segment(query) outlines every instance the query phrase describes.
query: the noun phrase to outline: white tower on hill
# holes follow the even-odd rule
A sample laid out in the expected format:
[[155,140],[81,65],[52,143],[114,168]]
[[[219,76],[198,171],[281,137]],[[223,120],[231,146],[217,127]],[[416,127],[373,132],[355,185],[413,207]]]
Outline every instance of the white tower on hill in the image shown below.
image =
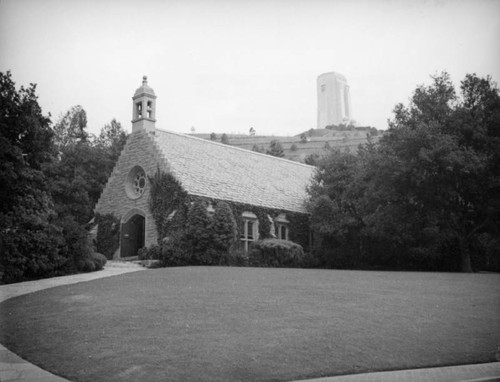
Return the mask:
[[328,72],[318,76],[317,81],[318,117],[317,115],[317,128],[322,129],[329,125],[333,125],[348,124],[352,120],[351,109],[351,104],[349,88],[346,78],[341,74],[334,72]]

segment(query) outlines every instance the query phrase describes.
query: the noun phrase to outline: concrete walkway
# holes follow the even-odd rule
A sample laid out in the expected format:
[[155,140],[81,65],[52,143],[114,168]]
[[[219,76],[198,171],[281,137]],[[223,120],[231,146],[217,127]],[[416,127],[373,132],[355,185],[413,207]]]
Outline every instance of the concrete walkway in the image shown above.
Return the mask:
[[371,373],[313,379],[307,380],[307,382],[401,382],[405,381],[416,382],[487,382],[500,381],[500,362],[492,363],[434,368],[394,371]]
[[[416,382],[487,382],[500,381],[500,362],[491,363],[446,367],[360,374],[312,379],[306,382],[399,382],[405,381]],[[0,302],[10,298],[57,286],[73,284],[126,273],[140,271],[146,269],[137,264],[110,261],[102,271],[20,283],[0,286]],[[0,344],[0,382],[68,382],[67,380],[41,369],[16,355]]]
[[[57,286],[73,284],[126,273],[146,270],[141,265],[131,263],[108,261],[104,269],[100,271],[52,278],[5,285],[0,285],[0,302],[4,301],[10,298]],[[0,344],[0,382],[68,382],[67,380],[50,373],[28,362],[10,351]]]

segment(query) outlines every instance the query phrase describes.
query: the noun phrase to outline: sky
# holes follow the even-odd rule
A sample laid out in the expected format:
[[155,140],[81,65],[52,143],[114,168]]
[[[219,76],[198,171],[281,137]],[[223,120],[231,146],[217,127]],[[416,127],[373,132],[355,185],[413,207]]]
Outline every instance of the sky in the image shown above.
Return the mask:
[[132,97],[145,75],[157,96],[156,127],[188,134],[194,126],[196,133],[247,133],[252,126],[259,135],[296,135],[317,126],[316,78],[322,73],[334,71],[345,75],[350,88],[352,113],[357,125],[385,129],[396,103],[407,103],[417,85],[431,83],[431,76],[447,70],[457,87],[467,73],[475,73],[481,77],[491,75],[494,81],[500,82],[500,0],[397,0],[132,0],[0,0],[0,72],[10,70],[17,87],[36,83],[39,102],[45,114],[51,113],[53,123],[75,104],[86,109],[89,132],[96,134],[115,117],[130,133],[132,114]]

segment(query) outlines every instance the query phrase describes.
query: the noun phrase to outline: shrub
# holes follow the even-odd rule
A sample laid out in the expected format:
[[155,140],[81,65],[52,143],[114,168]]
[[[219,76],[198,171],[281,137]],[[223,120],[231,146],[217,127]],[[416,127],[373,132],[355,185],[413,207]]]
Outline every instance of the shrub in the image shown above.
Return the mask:
[[84,258],[79,260],[77,266],[79,271],[82,272],[91,272],[96,271],[96,264],[89,258]]
[[305,252],[300,265],[301,268],[321,268],[321,266],[320,262],[316,256],[311,252]]
[[64,239],[60,228],[41,219],[36,215],[23,210],[15,216],[0,214],[0,219],[10,227],[0,232],[0,265],[1,281],[5,283],[19,282],[25,280],[52,276],[64,273],[64,269],[69,261],[67,255],[62,249]]
[[111,214],[101,215],[97,214],[95,220],[98,226],[97,231],[96,246],[97,252],[103,254],[108,259],[112,259],[114,254],[119,247],[120,229],[120,222],[118,218]]
[[[148,178],[150,182],[151,186],[149,203],[149,207],[155,222],[159,238],[164,238],[172,229],[176,229],[175,224],[183,224],[184,222],[179,223],[179,216],[186,199],[187,193],[184,189],[181,184],[172,174],[164,172],[157,168],[155,175]],[[176,219],[171,218],[174,211],[178,211],[175,214]]]
[[139,260],[159,260],[161,256],[162,249],[160,245],[155,244],[148,247],[139,248],[138,255]]
[[164,240],[161,245],[160,262],[161,265],[167,267],[181,266],[192,265],[192,259],[188,252],[184,233],[180,230],[175,232]]
[[100,253],[94,252],[88,240],[88,231],[79,224],[71,217],[68,216],[60,220],[60,224],[63,228],[63,233],[65,244],[63,248],[63,253],[72,261],[66,267],[66,273],[71,273],[76,271],[85,272],[90,272],[103,269],[104,266],[107,260],[105,256]]
[[96,270],[102,270],[107,262],[107,258],[103,254],[95,252],[91,254],[92,261],[93,261],[96,267]]
[[196,200],[189,210],[187,217],[186,239],[189,244],[192,251],[193,259],[192,257],[193,265],[210,265],[214,263],[212,257],[213,239],[211,229],[212,221],[207,212],[207,204],[202,200]]
[[212,236],[211,244],[213,248],[212,252],[213,256],[212,263],[216,264],[220,264],[221,257],[226,254],[235,243],[237,231],[236,222],[232,210],[226,202],[218,202],[215,211],[213,218],[213,222],[210,228]]
[[234,249],[222,254],[220,258],[219,265],[225,266],[229,266],[244,267],[249,265],[249,258],[248,253],[241,249]]
[[266,154],[277,157],[284,157],[284,153],[282,145],[280,141],[276,140],[272,140],[270,143],[269,148],[266,152]]
[[91,272],[95,271],[102,270],[108,259],[103,255],[97,252],[93,252],[88,255],[89,256],[78,260],[78,270],[82,272]]
[[276,267],[301,267],[305,257],[303,249],[300,245],[287,240],[273,239],[265,239],[253,243],[249,254],[249,262],[251,266]]

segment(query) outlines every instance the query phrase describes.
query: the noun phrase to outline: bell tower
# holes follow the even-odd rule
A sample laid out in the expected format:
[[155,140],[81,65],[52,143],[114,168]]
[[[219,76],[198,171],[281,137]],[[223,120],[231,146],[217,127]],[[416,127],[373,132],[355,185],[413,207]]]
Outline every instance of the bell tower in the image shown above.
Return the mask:
[[149,132],[155,132],[156,112],[156,96],[153,89],[147,85],[147,76],[143,76],[142,86],[138,88],[132,98],[133,104],[132,133],[143,129]]

